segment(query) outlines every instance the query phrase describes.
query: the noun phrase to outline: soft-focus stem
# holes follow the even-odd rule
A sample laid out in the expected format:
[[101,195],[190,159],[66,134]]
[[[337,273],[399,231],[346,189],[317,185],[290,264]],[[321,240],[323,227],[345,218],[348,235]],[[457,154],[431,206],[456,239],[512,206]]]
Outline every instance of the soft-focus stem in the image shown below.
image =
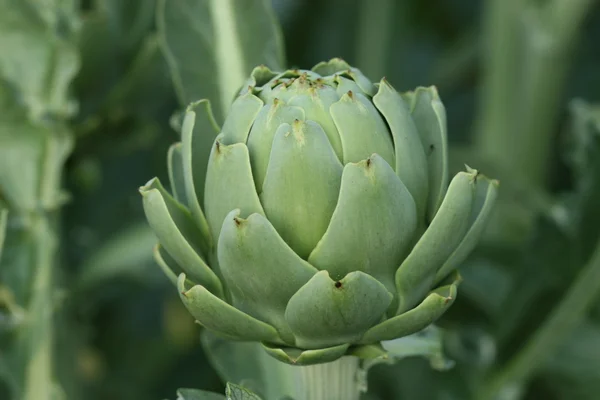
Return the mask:
[[516,29],[516,18],[522,6],[523,0],[488,0],[484,17],[484,29],[485,43],[483,88],[481,99],[480,124],[475,140],[480,152],[491,154],[497,159],[503,157],[507,158],[510,153],[506,137],[511,131],[512,118],[505,118],[512,114],[513,89],[515,85],[511,83],[515,79],[519,40]]
[[57,328],[55,321],[57,302],[57,285],[56,280],[59,257],[60,233],[59,217],[62,200],[61,187],[64,162],[71,149],[71,137],[59,127],[46,138],[43,156],[39,161],[39,189],[36,207],[11,211],[14,226],[8,235],[17,235],[14,244],[17,254],[13,265],[22,269],[22,279],[15,287],[17,297],[22,308],[22,321],[19,322],[16,342],[12,354],[16,363],[12,372],[18,379],[19,400],[54,400],[61,397],[61,389],[57,382],[57,371],[54,351]]
[[545,322],[533,335],[524,347],[506,365],[503,369],[489,380],[489,384],[483,388],[478,400],[494,400],[506,398],[503,394],[515,392],[528,379],[532,376],[535,372],[557,348],[579,325],[584,319],[588,311],[596,302],[600,294],[600,240],[590,260],[573,283],[564,297]]
[[22,344],[29,357],[24,373],[23,392],[23,400],[50,400],[54,398],[57,390],[54,384],[52,351],[54,340],[53,316],[54,312],[53,285],[53,266],[56,258],[57,242],[56,222],[54,218],[46,214],[37,214],[31,220],[30,231],[33,241],[33,249],[34,274],[30,301],[27,313],[26,325],[22,339]]
[[[486,19],[485,72],[483,85],[481,114],[475,139],[476,152],[492,162],[503,172],[500,180],[509,180],[515,176],[530,185],[541,189],[545,188],[555,131],[560,114],[558,110],[567,72],[571,64],[570,54],[575,46],[579,30],[593,0],[554,0],[541,6],[525,0],[488,0]],[[523,218],[510,219],[510,209],[503,211],[501,202],[498,208],[498,215],[507,214],[507,218],[498,218],[512,225],[506,227],[509,235],[519,232],[528,233],[532,219]]]
[[[387,65],[389,60],[388,55],[391,51],[390,41],[392,37],[392,30],[396,15],[394,12],[394,1],[390,0],[380,0],[375,3],[371,0],[362,0],[360,8],[359,32],[357,36],[356,51],[356,62],[361,71],[372,80],[378,80],[386,74]],[[394,51],[399,50],[395,48]]]
[[299,367],[294,367],[292,372],[295,376],[296,390],[294,397],[295,400],[358,400],[362,392],[366,390],[365,378],[357,357],[347,356],[333,362]]

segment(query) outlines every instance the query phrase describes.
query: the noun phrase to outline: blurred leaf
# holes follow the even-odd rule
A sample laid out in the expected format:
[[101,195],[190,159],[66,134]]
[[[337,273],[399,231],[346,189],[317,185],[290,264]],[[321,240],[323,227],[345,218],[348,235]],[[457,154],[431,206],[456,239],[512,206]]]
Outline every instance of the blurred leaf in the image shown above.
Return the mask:
[[453,366],[453,362],[445,357],[443,350],[443,331],[437,326],[431,325],[421,331],[411,335],[388,341],[384,341],[380,344],[388,353],[391,358],[396,361],[400,359],[408,357],[421,356],[429,359],[432,367],[437,370],[447,370]]
[[157,9],[157,18],[162,48],[170,68],[174,86],[182,106],[204,98],[211,100],[219,123],[222,123],[232,100],[254,67],[263,64],[277,70],[284,67],[284,59],[281,35],[270,4],[270,0],[160,0]]
[[582,325],[557,351],[543,368],[544,380],[552,387],[561,393],[563,397],[581,400],[591,400],[596,399],[600,390],[600,325],[588,322]]
[[421,357],[413,357],[403,359],[393,365],[379,364],[369,370],[368,391],[363,400],[385,400],[396,399],[419,400],[460,400],[473,399],[468,390],[470,376],[467,371],[457,368],[442,372],[433,370],[429,362]]
[[114,279],[123,279],[129,276],[142,276],[152,262],[152,248],[156,242],[156,237],[146,223],[138,223],[114,235],[97,250],[89,256],[81,268],[76,291],[86,292],[97,286]]
[[79,67],[78,53],[68,40],[77,29],[77,22],[75,12],[75,3],[71,1],[57,1],[49,2],[41,6],[30,0],[13,1],[9,0],[0,0],[0,9],[0,74],[17,92],[19,101],[27,106],[29,113],[36,119],[47,113],[63,116],[71,115],[75,110],[75,104],[69,99],[68,88]]
[[[169,76],[168,68],[159,46],[158,35],[150,30],[151,26],[145,23],[140,25],[145,29],[143,37],[135,37],[136,46],[124,46],[129,36],[118,36],[120,30],[127,27],[114,26],[120,23],[126,23],[129,18],[135,18],[125,4],[133,8],[140,7],[139,0],[123,3],[122,7],[117,5],[122,3],[111,0],[110,6],[103,6],[89,13],[83,26],[80,48],[82,53],[82,69],[76,82],[81,104],[80,123],[77,130],[79,134],[94,132],[105,133],[107,124],[126,123],[128,117],[144,118],[162,122],[166,121],[176,104],[175,96]],[[144,7],[146,14],[149,7]]]
[[124,68],[120,55],[119,39],[113,31],[113,27],[109,23],[109,18],[104,9],[87,11],[83,20],[78,45],[81,58],[81,68],[75,80],[75,87],[80,104],[78,119],[85,119],[96,113],[103,104],[107,95],[121,76]]
[[177,395],[178,393],[178,398],[175,400],[223,400],[227,398],[224,395],[206,391],[194,389],[179,389]]
[[566,156],[572,170],[573,178],[575,182],[575,194],[566,201],[567,215],[573,218],[571,225],[566,228],[576,234],[578,243],[577,254],[583,260],[587,259],[595,246],[596,240],[600,235],[600,190],[600,105],[592,105],[579,100],[574,100],[571,104],[571,112],[572,116],[570,134],[567,138],[569,152]]
[[393,364],[405,358],[412,357],[423,357],[428,359],[432,368],[438,370],[448,370],[454,365],[453,361],[446,358],[443,349],[443,330],[436,326],[430,324],[430,326],[414,334],[388,341],[384,341],[377,345],[358,347],[353,354],[365,359],[363,363],[363,368],[366,371],[378,364]]
[[502,306],[512,294],[511,292],[514,284],[512,275],[501,264],[489,257],[485,258],[480,256],[476,257],[474,256],[463,265],[460,272],[464,279],[461,285],[460,290],[461,296],[466,296],[480,309],[493,318],[500,318],[504,312]]
[[159,119],[166,123],[166,113],[163,118],[165,105],[171,108],[176,105],[174,92],[168,76],[168,69],[159,47],[159,39],[156,33],[152,33],[145,38],[127,70],[119,81],[113,87],[106,100],[107,115],[125,115],[130,112],[137,117],[148,119]]
[[8,212],[8,210],[4,208],[0,204],[0,258],[1,260],[3,246],[6,232],[6,227]]
[[131,0],[127,1],[117,0],[96,0],[99,7],[103,9],[107,16],[109,24],[113,31],[113,37],[118,39],[118,47],[124,51],[129,51],[138,47],[145,38],[149,31],[152,27],[155,19],[156,0]]

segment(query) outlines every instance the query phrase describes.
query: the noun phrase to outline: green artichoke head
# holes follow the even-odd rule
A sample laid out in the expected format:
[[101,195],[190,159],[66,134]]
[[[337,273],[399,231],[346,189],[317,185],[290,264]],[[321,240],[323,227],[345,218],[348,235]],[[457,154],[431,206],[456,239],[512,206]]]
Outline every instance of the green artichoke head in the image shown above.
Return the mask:
[[228,339],[262,342],[269,353],[283,361],[302,365],[330,361],[347,354],[360,353],[361,347],[415,333],[438,319],[456,298],[458,279],[454,271],[476,244],[495,198],[497,184],[471,169],[457,174],[448,185],[445,110],[434,87],[399,95],[385,79],[376,84],[338,58],[317,65],[311,70],[290,70],[279,74],[258,66],[234,101],[220,129],[211,115],[208,101],[191,104],[183,120],[181,141],[170,149],[168,159],[172,196],[154,179],[141,189],[146,216],[159,241],[155,253],[158,263],[178,286],[183,303],[202,326]]

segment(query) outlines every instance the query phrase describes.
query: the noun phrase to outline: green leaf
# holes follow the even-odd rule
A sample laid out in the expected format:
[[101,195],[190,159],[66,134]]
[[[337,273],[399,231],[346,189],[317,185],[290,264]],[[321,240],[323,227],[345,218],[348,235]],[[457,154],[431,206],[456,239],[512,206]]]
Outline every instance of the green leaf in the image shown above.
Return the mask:
[[227,383],[225,396],[217,393],[194,389],[186,389],[182,388],[177,391],[178,398],[175,400],[219,400],[223,399],[230,400],[261,400],[261,397],[260,397],[244,387],[231,383]]
[[223,400],[228,398],[221,394],[195,389],[186,389],[182,388],[177,391],[178,396],[176,400]]
[[208,98],[214,103],[216,117],[222,122],[234,97],[255,66],[265,64],[273,69],[281,69],[284,63],[282,39],[268,0],[249,1],[221,0],[160,0],[157,9],[157,23],[161,38],[162,48],[170,68],[174,86],[181,104],[186,105],[191,102],[203,98]]
[[262,400],[259,396],[253,393],[249,390],[241,386],[231,383],[227,383],[226,390],[226,396],[227,400]]
[[443,330],[433,325],[431,325],[423,330],[411,335],[389,341],[384,341],[380,344],[392,359],[396,360],[408,357],[421,356],[429,359],[432,367],[437,370],[444,370],[450,368],[454,363],[445,357],[443,350]]
[[155,18],[155,12],[157,0],[131,0],[124,2],[120,0],[103,0],[96,5],[106,14],[111,31],[113,37],[119,37],[118,43],[113,43],[113,46],[126,49],[138,47],[146,36],[149,30],[152,29]]

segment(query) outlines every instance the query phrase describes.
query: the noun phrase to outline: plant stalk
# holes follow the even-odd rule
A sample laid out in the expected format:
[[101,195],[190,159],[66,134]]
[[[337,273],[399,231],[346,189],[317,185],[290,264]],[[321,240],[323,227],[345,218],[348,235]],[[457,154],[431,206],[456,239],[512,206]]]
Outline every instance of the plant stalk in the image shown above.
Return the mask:
[[295,376],[296,390],[294,398],[297,400],[358,400],[362,392],[366,390],[366,385],[364,375],[357,357],[347,356],[338,360],[327,363],[292,368]]
[[[565,80],[572,60],[571,53],[575,46],[580,28],[593,0],[554,0],[539,6],[525,0],[489,0],[486,19],[487,53],[482,96],[482,107],[475,140],[476,153],[489,160],[502,172],[500,179],[510,180],[515,177],[538,190],[544,190],[547,185],[549,163],[554,141]],[[505,206],[501,201],[497,208],[497,221],[506,235],[517,239],[527,237],[533,222],[533,214],[528,218],[511,218],[514,202]]]
[[54,265],[58,244],[56,228],[56,219],[46,214],[36,214],[33,219],[31,227],[31,234],[33,238],[33,249],[34,255],[32,259],[35,264],[35,271],[26,321],[26,331],[23,338],[23,344],[29,356],[24,378],[23,400],[49,400],[54,398],[58,389],[55,383],[53,363],[54,325],[53,321],[54,307]]
[[513,391],[534,374],[535,372],[567,337],[575,330],[584,319],[588,311],[596,302],[600,294],[600,241],[598,241],[594,252],[589,262],[580,273],[559,304],[554,310],[546,321],[533,335],[527,343],[502,370],[490,379],[481,392],[479,400],[494,400],[503,398],[502,393]]
[[370,0],[362,0],[360,7],[361,8],[359,24],[359,32],[357,36],[356,49],[356,58],[358,67],[372,80],[379,79],[386,74],[391,46],[390,43],[393,33],[394,9],[395,2],[391,0],[379,0],[376,5]]

